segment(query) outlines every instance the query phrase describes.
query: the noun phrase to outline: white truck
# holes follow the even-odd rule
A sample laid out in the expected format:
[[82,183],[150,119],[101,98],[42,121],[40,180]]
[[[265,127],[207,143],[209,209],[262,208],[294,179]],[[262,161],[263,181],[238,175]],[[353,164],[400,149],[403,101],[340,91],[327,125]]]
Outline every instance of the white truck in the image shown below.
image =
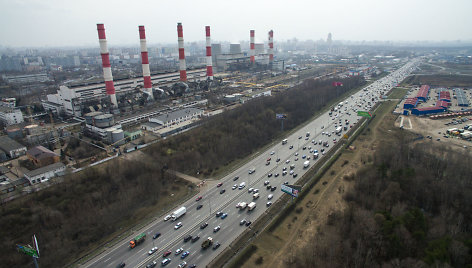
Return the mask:
[[249,211],[253,210],[256,206],[256,203],[254,202],[250,202],[252,203],[249,203],[248,207],[248,211]]
[[255,193],[254,195],[253,193],[253,198],[254,200],[258,198],[259,198],[260,194],[259,193]]
[[308,160],[304,162],[303,167],[306,168],[310,165],[310,160],[309,162]]
[[335,133],[339,135],[340,135],[342,131],[342,127],[338,127],[338,129],[337,127]]
[[239,204],[239,208],[240,210],[244,210],[247,206],[247,203],[245,202],[240,202]]
[[186,212],[186,207],[182,207],[178,209],[171,214],[172,220],[173,221],[177,220],[179,218],[185,214]]

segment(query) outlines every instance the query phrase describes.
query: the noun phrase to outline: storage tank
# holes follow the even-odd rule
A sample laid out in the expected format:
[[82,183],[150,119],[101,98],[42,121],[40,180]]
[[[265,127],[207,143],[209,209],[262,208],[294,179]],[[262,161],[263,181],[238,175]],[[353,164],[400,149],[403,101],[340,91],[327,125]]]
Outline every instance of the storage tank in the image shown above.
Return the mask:
[[105,128],[110,127],[114,125],[114,118],[112,114],[103,114],[101,115],[95,116],[93,120],[94,120],[94,126],[101,128]]
[[118,141],[121,141],[115,144],[120,145],[124,144],[124,134],[123,130],[119,129],[112,132],[112,142],[114,143]]
[[84,115],[85,120],[86,124],[91,125],[93,125],[93,118],[95,117],[103,114],[102,112],[94,111],[96,112],[91,112]]
[[106,136],[107,134],[106,138],[109,143],[113,143],[113,134],[112,136],[113,131],[116,131],[117,129],[118,128],[112,127],[107,129],[106,130]]

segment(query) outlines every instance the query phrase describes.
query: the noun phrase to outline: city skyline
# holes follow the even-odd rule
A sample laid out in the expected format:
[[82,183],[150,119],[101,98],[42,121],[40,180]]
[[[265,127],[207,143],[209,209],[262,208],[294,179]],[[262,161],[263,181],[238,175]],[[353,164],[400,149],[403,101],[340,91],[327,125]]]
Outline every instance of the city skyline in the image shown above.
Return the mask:
[[0,47],[45,47],[98,46],[96,24],[104,22],[110,46],[123,46],[139,44],[138,25],[144,25],[147,30],[147,39],[150,44],[163,43],[177,43],[176,23],[182,22],[186,42],[205,41],[205,26],[212,26],[212,40],[234,42],[249,41],[249,31],[253,28],[256,32],[256,42],[267,42],[268,30],[274,30],[274,42],[296,38],[302,40],[326,40],[328,33],[333,33],[333,40],[414,42],[419,41],[439,42],[444,41],[471,41],[471,32],[472,19],[467,13],[472,7],[472,2],[461,0],[450,1],[446,6],[442,1],[409,1],[403,0],[386,3],[371,0],[357,1],[340,0],[335,2],[325,2],[295,1],[288,5],[283,0],[253,2],[245,0],[237,2],[183,1],[179,7],[177,2],[169,3],[157,3],[150,1],[136,1],[131,4],[126,1],[98,1],[85,0],[80,2],[52,0],[39,1],[35,0],[24,0],[0,3],[5,15],[0,20],[2,24],[7,26],[0,29]]

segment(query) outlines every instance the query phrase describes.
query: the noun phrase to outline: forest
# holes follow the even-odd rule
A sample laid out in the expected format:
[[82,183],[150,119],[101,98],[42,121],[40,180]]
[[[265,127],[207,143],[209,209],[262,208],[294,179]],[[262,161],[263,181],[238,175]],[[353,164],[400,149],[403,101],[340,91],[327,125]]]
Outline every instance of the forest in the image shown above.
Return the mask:
[[362,168],[352,176],[345,175],[344,179],[354,181],[354,188],[345,192],[343,198],[348,204],[346,211],[336,211],[329,215],[327,224],[320,228],[318,234],[309,238],[309,245],[295,253],[295,257],[288,259],[285,265],[294,267],[472,267],[472,185],[471,181],[472,167],[472,159],[470,154],[455,148],[433,145],[429,142],[421,143],[413,143],[404,135],[398,135],[392,144],[382,144],[373,156],[373,165]]
[[30,244],[32,234],[36,234],[41,248],[40,267],[62,267],[90,249],[98,246],[108,237],[128,226],[133,225],[152,213],[158,212],[160,207],[170,203],[168,196],[172,193],[177,193],[174,199],[183,198],[194,186],[164,172],[165,167],[192,174],[198,170],[208,175],[221,166],[226,165],[239,158],[243,158],[281,135],[280,122],[275,120],[275,113],[285,113],[289,116],[285,123],[285,130],[289,130],[309,119],[327,103],[346,92],[365,83],[362,78],[356,77],[342,80],[344,87],[333,87],[330,81],[317,81],[309,79],[297,88],[275,96],[255,99],[238,108],[206,120],[202,126],[156,144],[146,151],[145,157],[135,161],[120,159],[66,177],[64,182],[8,203],[2,204],[0,223],[0,244],[4,250],[0,251],[0,267],[26,267],[31,265],[31,259],[15,251],[16,244]]

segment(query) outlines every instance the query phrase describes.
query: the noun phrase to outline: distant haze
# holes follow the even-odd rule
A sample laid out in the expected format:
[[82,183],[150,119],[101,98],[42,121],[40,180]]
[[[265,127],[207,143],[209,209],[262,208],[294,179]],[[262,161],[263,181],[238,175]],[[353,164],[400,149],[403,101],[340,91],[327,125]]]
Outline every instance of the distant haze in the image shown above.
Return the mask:
[[420,40],[439,41],[470,40],[472,36],[472,1],[468,0],[293,0],[241,0],[237,1],[219,0],[212,1],[198,0],[176,0],[172,1],[156,0],[131,1],[125,0],[0,0],[0,9],[3,13],[0,17],[0,46],[29,47],[98,46],[96,23],[104,23],[109,45],[139,45],[138,25],[145,25],[148,43],[177,43],[176,22],[183,22],[185,42],[205,41],[204,25],[211,25],[212,40],[236,42],[249,39],[249,29],[256,29],[256,42],[267,41],[267,34],[270,29],[274,29],[274,41],[296,38],[300,40],[310,39],[314,40],[325,39],[330,31],[333,35],[333,40],[371,40],[413,41]]

